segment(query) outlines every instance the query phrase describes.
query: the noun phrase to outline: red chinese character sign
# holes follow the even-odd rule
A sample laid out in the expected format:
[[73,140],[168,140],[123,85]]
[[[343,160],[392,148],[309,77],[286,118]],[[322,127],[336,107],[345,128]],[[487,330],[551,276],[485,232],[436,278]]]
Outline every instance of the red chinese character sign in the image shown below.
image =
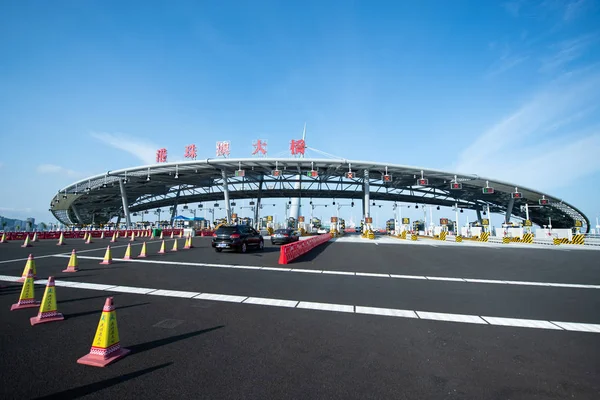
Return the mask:
[[216,156],[218,157],[222,156],[227,158],[230,154],[230,142],[228,141],[220,141],[216,143]]
[[165,148],[160,148],[162,149],[158,149],[156,153],[156,162],[158,163],[162,163],[167,162],[167,149]]
[[184,158],[187,158],[195,160],[197,156],[197,150],[195,144],[191,144],[193,145],[187,145],[185,148]]
[[253,150],[252,155],[265,156],[267,155],[267,141],[265,140],[258,139],[257,141],[253,143]]
[[292,140],[290,146],[291,155],[304,155],[305,153],[306,146],[305,144],[305,140]]

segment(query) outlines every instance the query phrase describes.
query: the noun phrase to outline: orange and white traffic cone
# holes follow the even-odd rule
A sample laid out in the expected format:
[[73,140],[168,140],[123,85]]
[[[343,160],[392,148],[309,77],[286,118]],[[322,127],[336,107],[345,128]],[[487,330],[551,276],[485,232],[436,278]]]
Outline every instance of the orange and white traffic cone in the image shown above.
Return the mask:
[[133,242],[135,241],[135,234],[132,230],[130,241]]
[[117,241],[117,234],[116,232],[114,233],[113,234],[111,241],[109,242],[114,243]]
[[86,239],[85,244],[89,244],[93,243],[92,240],[92,235],[90,231],[88,234],[87,241]]
[[121,347],[117,323],[116,313],[112,297],[108,297],[105,302],[97,329],[91,346],[90,353],[78,359],[76,363],[98,367],[103,367],[127,355],[131,351]]
[[62,231],[61,233],[57,244],[57,246],[60,246],[65,245],[64,239],[64,235]]
[[126,251],[124,256],[123,259],[128,260],[132,259],[131,258],[131,245],[132,244],[128,243]]
[[77,272],[78,270],[78,261],[75,249],[73,249],[69,260],[67,268],[61,272]]
[[19,282],[24,282],[26,279],[28,275],[28,271],[31,271],[34,279],[36,279],[37,278],[35,261],[33,256],[34,255],[30,254],[27,261],[21,277],[18,281]]
[[160,251],[159,249],[158,254],[163,254],[167,253],[165,251],[165,241],[163,240],[161,244]]
[[141,249],[140,253],[137,258],[145,258],[147,257],[146,252],[147,252],[146,247],[146,242],[144,242]]
[[84,242],[87,241],[88,236],[88,232],[84,232],[83,240]]
[[24,248],[28,247],[32,247],[32,246],[29,239],[29,235],[26,235],[26,237],[24,243],[21,247]]
[[162,240],[164,239],[164,236],[162,231],[161,231],[159,239]]
[[21,309],[38,307],[40,304],[40,302],[35,300],[34,289],[34,277],[33,273],[31,269],[29,269],[20,294],[19,299],[17,303],[11,306],[11,311]]
[[37,232],[35,232],[33,238],[32,237],[32,242],[38,242],[39,240],[37,236]]
[[172,246],[171,252],[177,252],[178,250],[178,239],[175,239],[173,243],[173,248]]
[[106,250],[105,255],[102,262],[99,264],[106,265],[112,264],[112,255],[110,245],[108,245]]
[[192,236],[190,235],[188,235],[184,248],[185,249],[189,249],[193,248],[192,241]]
[[57,311],[57,303],[55,289],[55,283],[53,277],[49,277],[48,281],[43,297],[39,310],[38,315],[29,319],[32,326],[43,323],[58,321],[64,320],[64,316]]
[[1,238],[0,239],[0,243],[8,243],[7,239],[6,238],[6,233],[3,233]]
[[171,231],[170,239],[174,239],[174,231]]

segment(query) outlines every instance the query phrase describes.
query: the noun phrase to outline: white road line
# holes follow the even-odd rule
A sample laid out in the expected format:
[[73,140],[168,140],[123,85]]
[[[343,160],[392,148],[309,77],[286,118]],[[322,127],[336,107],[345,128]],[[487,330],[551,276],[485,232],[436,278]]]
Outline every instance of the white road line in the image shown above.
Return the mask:
[[418,318],[417,314],[413,311],[409,310],[394,309],[384,308],[370,307],[356,306],[356,314],[366,314],[386,316],[390,316],[408,318]]
[[[16,262],[27,261],[28,260],[28,256],[24,258],[15,259],[9,260],[4,260],[0,261],[0,264]],[[51,254],[53,255],[49,255],[35,256],[34,257],[35,260],[44,258],[55,257],[59,255],[60,254]]]
[[147,294],[151,292],[155,291],[155,289],[149,288],[142,288],[126,286],[113,286],[108,289],[104,289],[104,290],[108,290],[116,292],[128,293],[143,294]]
[[248,297],[243,303],[273,306],[295,308],[299,301],[293,300],[286,300],[266,298],[254,297]]
[[330,311],[341,312],[354,313],[354,306],[350,305],[335,304],[327,303],[308,302],[300,301],[296,307],[297,308]]
[[375,277],[384,277],[389,278],[390,276],[389,274],[375,273],[366,273],[358,272],[357,271],[356,276]]
[[159,296],[172,297],[191,298],[200,295],[200,292],[179,291],[173,290],[166,290],[158,289],[160,290],[155,290],[148,293],[150,295],[155,295]]
[[197,299],[219,301],[239,303],[243,302],[247,297],[241,296],[230,295],[218,294],[207,293],[203,293],[192,298]]
[[571,322],[567,322],[549,321],[565,330],[572,331],[587,332],[600,333],[600,325],[595,324],[577,323]]
[[[327,271],[307,269],[296,269],[276,267],[267,267],[238,265],[216,264],[154,260],[138,259],[126,260],[118,258],[113,258],[113,261],[118,261],[134,263],[147,263],[156,264],[219,268],[231,268],[270,271],[285,272],[292,272],[318,274],[327,274],[352,275],[366,277],[387,277],[399,279],[414,279],[429,280],[454,281],[464,283],[495,284],[499,284],[552,287],[565,288],[588,289],[600,289],[600,285],[594,285],[562,283],[537,282],[502,280],[484,279],[453,277],[444,277],[409,275],[389,274],[382,274],[363,272],[341,271]],[[78,256],[78,258],[83,259],[102,260],[104,257]],[[67,258],[71,255],[64,254],[53,256]]]
[[458,322],[465,323],[486,324],[488,323],[478,316],[457,314],[444,313],[430,312],[416,311],[416,312],[420,319],[432,320],[441,321]]
[[[304,309],[385,316],[403,318],[418,318],[426,320],[482,324],[500,326],[507,326],[519,328],[531,328],[561,330],[579,332],[600,333],[600,324],[594,324],[573,322],[537,320],[486,316],[482,317],[475,315],[443,313],[424,311],[395,309],[327,303],[321,303],[282,299],[276,299],[220,294],[158,289],[126,287],[122,286],[75,282],[69,282],[57,280],[55,285],[88,290],[113,291],[121,291],[129,293],[147,293],[144,295],[153,295],[169,297],[190,298],[203,300],[255,304],[270,306],[294,308]],[[16,282],[20,277],[0,275],[0,281]],[[37,280],[36,284],[45,284],[47,280]],[[117,289],[127,288],[127,291]]]
[[464,282],[465,280],[461,278],[454,278],[440,277],[436,277],[426,276],[425,278],[429,280],[449,281],[457,281]]
[[535,320],[527,319],[520,319],[508,318],[496,317],[482,316],[482,318],[492,325],[532,328],[551,329],[559,330],[564,329],[548,321]]

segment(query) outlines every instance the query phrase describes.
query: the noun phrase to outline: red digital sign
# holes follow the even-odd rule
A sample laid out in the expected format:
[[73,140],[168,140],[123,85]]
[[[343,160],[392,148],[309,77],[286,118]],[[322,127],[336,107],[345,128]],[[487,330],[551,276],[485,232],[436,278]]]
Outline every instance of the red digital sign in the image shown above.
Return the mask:
[[514,192],[513,194],[512,192],[512,197],[515,199],[521,199],[522,197],[522,193],[518,192]]
[[417,184],[423,186],[428,185],[428,179],[426,179],[422,178],[417,181]]
[[483,194],[494,194],[494,188],[490,187],[486,187],[482,189]]
[[540,199],[539,202],[540,205],[547,205],[549,204],[549,200],[547,199]]
[[454,190],[458,190],[462,189],[462,183],[451,183],[450,189]]

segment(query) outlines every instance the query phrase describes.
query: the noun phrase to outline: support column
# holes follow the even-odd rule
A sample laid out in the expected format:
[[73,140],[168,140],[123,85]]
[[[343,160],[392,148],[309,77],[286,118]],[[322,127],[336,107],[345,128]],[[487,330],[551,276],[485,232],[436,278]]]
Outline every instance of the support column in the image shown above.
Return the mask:
[[510,221],[510,217],[511,217],[514,204],[514,199],[511,195],[511,197],[508,204],[506,213],[505,218],[505,223],[511,222]]
[[75,206],[73,205],[71,205],[71,208],[79,224],[83,224],[83,221]]
[[[369,170],[365,169],[364,172],[364,181],[363,185],[364,195],[364,214],[365,218],[370,217],[370,183]],[[365,229],[369,229],[370,225],[365,222]]]
[[477,208],[479,209],[476,209],[477,220],[480,224],[482,220],[482,218],[481,209]]
[[260,230],[259,219],[259,213],[261,201],[261,196],[262,188],[264,177],[264,175],[261,175],[261,180],[260,178],[258,189],[257,200],[255,205],[254,218],[254,222],[255,228],[256,230]]
[[125,186],[122,179],[119,179],[119,183],[122,200],[123,208],[126,219],[127,230],[131,228],[131,217],[128,204],[128,200],[126,194]]
[[178,189],[173,206],[172,208],[170,220],[170,224],[173,228],[174,224],[174,219],[176,216],[177,212],[178,202],[180,195],[181,189],[181,185]]
[[228,186],[227,175],[225,170],[222,170],[223,188],[224,194],[224,198],[226,205],[226,219],[228,224],[231,223],[231,207],[229,199],[229,193]]

